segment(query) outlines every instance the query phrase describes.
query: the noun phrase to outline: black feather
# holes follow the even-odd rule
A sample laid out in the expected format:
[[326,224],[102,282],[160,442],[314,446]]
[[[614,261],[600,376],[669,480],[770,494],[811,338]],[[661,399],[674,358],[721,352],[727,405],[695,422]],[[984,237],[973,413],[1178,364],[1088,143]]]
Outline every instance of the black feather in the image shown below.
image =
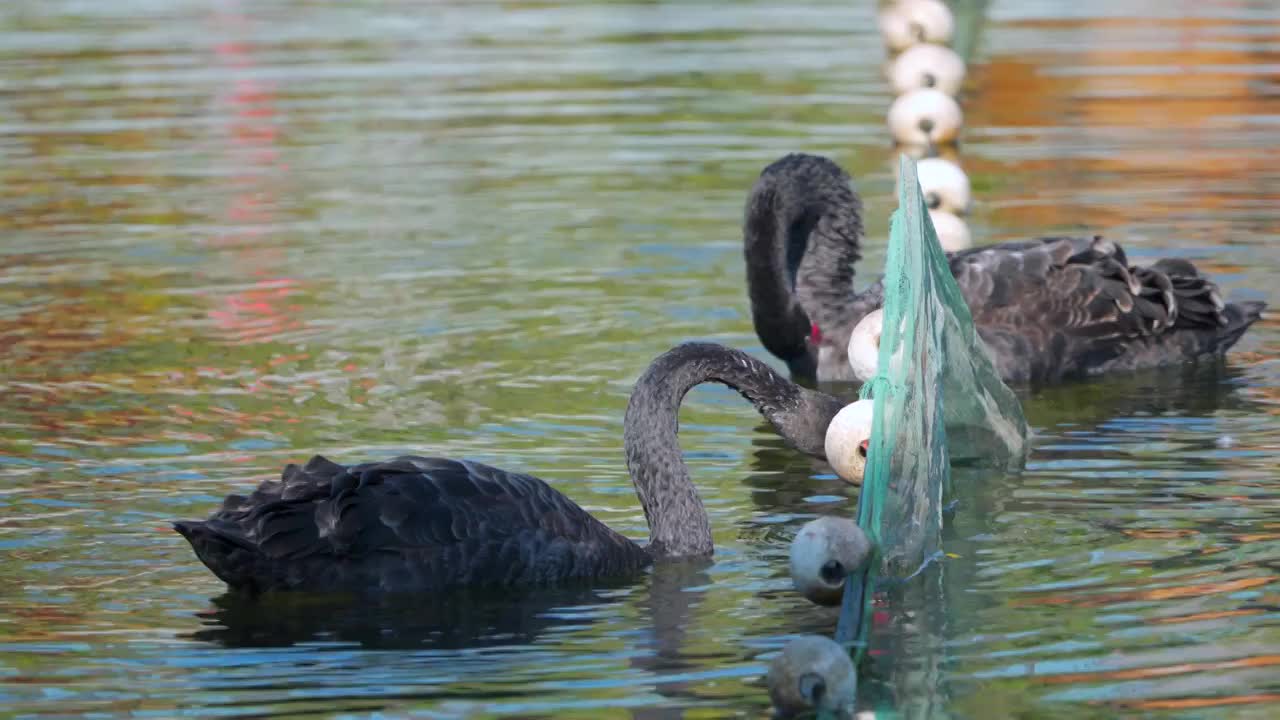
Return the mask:
[[545,584],[631,573],[651,561],[643,549],[603,525],[559,492],[532,476],[511,473],[477,463],[411,456],[347,467],[317,456],[303,466],[287,465],[280,481],[266,481],[248,498],[228,498],[209,521],[174,523],[205,564],[231,587],[253,592],[277,589],[334,590],[427,590],[456,585]]

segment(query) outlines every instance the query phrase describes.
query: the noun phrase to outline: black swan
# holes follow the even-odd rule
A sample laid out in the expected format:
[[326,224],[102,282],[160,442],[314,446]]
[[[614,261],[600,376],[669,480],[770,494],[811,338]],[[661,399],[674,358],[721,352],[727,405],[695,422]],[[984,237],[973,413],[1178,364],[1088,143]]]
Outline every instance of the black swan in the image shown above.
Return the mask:
[[[1121,247],[1100,237],[1048,237],[963,250],[949,255],[950,268],[971,311],[977,331],[991,351],[997,370],[1007,382],[1042,384],[1117,370],[1133,370],[1220,355],[1235,344],[1266,307],[1262,302],[1224,303],[1215,284],[1184,259],[1162,259],[1147,267],[1130,266]],[[842,167],[823,157],[791,153],[765,168],[750,193],[745,210],[744,243],[748,290],[756,332],[767,350],[787,363],[793,376],[826,380],[855,380],[848,358],[848,342],[856,324],[883,303],[883,287],[878,281],[860,293],[854,291],[854,264],[859,260],[862,237],[861,202]]]
[[660,558],[708,557],[713,551],[709,518],[692,483],[678,444],[678,410],[688,389],[710,380],[737,389],[798,450],[822,459],[829,423],[845,404],[835,397],[796,385],[746,353],[711,343],[686,343],[659,355],[636,382],[624,418],[624,443],[628,469],[650,529],[650,542],[643,547],[616,533],[541,479],[463,460],[408,456],[347,467],[316,455],[305,466],[287,465],[280,480],[263,482],[249,497],[230,495],[209,520],[175,522],[173,527],[189,541],[201,561],[233,589],[254,593],[277,590],[344,591],[422,591],[454,586],[546,585],[630,574]]

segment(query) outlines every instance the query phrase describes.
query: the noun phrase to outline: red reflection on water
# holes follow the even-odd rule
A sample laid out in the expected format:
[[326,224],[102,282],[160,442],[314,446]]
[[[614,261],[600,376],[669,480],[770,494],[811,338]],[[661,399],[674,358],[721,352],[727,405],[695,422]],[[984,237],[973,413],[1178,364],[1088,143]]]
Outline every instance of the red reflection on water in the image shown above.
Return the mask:
[[227,180],[234,189],[223,216],[228,229],[208,242],[226,248],[251,275],[259,278],[252,287],[219,297],[220,307],[208,311],[223,339],[233,344],[264,343],[302,327],[301,306],[287,300],[301,291],[301,281],[280,273],[285,260],[282,250],[261,243],[274,220],[275,194],[272,180],[287,168],[279,162],[275,85],[252,77],[256,65],[253,45],[245,39],[251,24],[236,1],[228,0],[215,6],[213,21],[216,30],[232,36],[214,44],[216,60],[227,72],[230,90],[215,97],[215,105],[227,106],[217,116],[226,120],[225,136],[231,140],[225,151],[230,166],[240,169]]

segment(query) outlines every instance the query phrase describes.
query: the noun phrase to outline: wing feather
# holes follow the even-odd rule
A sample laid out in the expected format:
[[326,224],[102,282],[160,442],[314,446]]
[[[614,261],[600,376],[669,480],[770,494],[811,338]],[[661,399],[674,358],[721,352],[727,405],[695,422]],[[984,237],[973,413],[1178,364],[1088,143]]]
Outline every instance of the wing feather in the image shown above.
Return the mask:
[[232,586],[260,590],[280,587],[318,589],[428,589],[450,585],[550,583],[636,570],[649,561],[643,550],[611,530],[540,479],[468,461],[410,456],[347,467],[317,456],[303,466],[287,465],[278,481],[264,482],[250,497],[229,496],[215,515],[204,523],[182,523],[180,529],[206,564]]
[[1130,266],[1122,247],[1101,237],[1048,237],[1025,242],[1012,242],[964,251],[950,256],[951,268],[980,332],[993,347],[1003,377],[1013,380],[1046,380],[1089,371],[1128,352],[1132,346],[1158,344],[1165,335],[1180,330],[1213,330],[1227,324],[1226,307],[1216,286],[1198,273],[1193,264],[1183,259],[1165,259],[1146,267]]

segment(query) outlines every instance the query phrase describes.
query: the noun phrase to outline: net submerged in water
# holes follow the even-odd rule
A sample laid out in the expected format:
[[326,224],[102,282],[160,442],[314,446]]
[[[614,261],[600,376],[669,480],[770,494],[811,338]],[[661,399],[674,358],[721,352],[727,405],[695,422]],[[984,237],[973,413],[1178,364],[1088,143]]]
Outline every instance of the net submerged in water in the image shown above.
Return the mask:
[[[953,462],[975,461],[1000,467],[1018,466],[1024,459],[1028,430],[1019,400],[1000,378],[974,324],[929,218],[911,158],[900,156],[899,206],[892,218],[884,282],[883,324],[876,375],[863,386],[862,395],[874,399],[874,418],[857,518],[858,523],[876,545],[880,562],[863,578],[852,578],[848,589],[876,582],[876,577],[906,577],[939,552],[943,501]],[[861,624],[872,587],[858,587],[847,593],[838,638],[847,640],[863,635]]]

